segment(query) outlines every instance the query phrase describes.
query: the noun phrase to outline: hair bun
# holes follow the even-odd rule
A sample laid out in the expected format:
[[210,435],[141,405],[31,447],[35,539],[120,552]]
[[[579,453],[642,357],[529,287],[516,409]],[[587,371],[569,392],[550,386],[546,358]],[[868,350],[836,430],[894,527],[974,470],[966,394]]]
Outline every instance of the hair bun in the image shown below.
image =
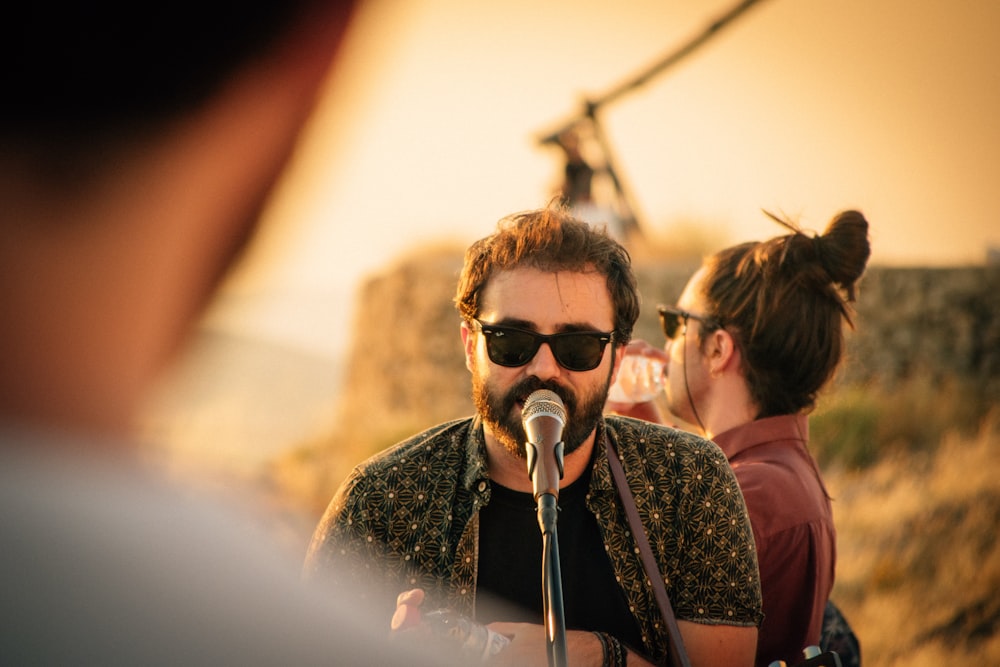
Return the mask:
[[861,212],[854,210],[847,210],[838,214],[831,220],[822,236],[816,237],[814,241],[819,259],[833,281],[838,284],[847,292],[848,300],[853,301],[855,284],[863,274],[871,253],[868,231],[869,224]]

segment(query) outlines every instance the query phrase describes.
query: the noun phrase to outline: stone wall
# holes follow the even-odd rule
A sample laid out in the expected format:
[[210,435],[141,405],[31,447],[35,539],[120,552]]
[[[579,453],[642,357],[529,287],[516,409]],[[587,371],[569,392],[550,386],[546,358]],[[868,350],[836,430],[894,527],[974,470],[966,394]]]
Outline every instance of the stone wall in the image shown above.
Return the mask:
[[[414,256],[369,281],[362,289],[356,319],[353,349],[348,364],[341,404],[342,424],[358,424],[365,433],[344,433],[354,440],[361,437],[379,440],[381,446],[443,420],[472,414],[468,378],[458,330],[460,320],[451,302],[461,264],[460,251],[444,250]],[[934,382],[953,377],[973,383],[991,401],[1000,397],[1000,266],[957,268],[870,268],[860,284],[856,318],[857,330],[848,334],[847,358],[837,378],[840,383],[881,383],[889,385],[922,375]],[[694,266],[665,264],[636,266],[644,307],[634,335],[653,341],[661,341],[655,310],[656,303],[675,303]]]
[[[1000,399],[1000,266],[956,268],[900,268],[870,267],[859,284],[854,330],[847,329],[847,353],[838,380],[847,383],[895,383],[924,373],[932,380],[957,377],[991,389],[994,397]],[[692,271],[690,267],[645,267],[636,268],[644,298],[642,312],[635,335],[659,341],[654,309],[657,302],[675,303]]]

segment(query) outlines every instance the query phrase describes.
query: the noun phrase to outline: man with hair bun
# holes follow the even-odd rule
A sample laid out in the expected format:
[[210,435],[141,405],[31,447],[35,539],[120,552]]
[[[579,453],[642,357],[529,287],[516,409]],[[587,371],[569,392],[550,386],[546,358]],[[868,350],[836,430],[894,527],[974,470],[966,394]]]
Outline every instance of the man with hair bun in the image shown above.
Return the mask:
[[[826,610],[828,624],[847,624],[828,600],[835,579],[836,537],[830,501],[818,467],[808,449],[808,414],[814,407],[818,393],[832,377],[843,356],[843,324],[852,324],[850,305],[870,255],[867,220],[859,211],[847,210],[835,216],[821,236],[809,236],[793,223],[767,214],[791,232],[765,241],[741,243],[708,256],[686,285],[676,305],[658,307],[666,342],[662,351],[642,341],[632,341],[628,353],[661,358],[665,362],[667,407],[672,415],[692,425],[720,446],[733,467],[747,504],[757,548],[765,619],[760,627],[756,663],[759,667],[780,659],[794,665],[807,645],[820,645]],[[608,410],[657,422],[664,421],[653,401],[633,404],[608,403]]]

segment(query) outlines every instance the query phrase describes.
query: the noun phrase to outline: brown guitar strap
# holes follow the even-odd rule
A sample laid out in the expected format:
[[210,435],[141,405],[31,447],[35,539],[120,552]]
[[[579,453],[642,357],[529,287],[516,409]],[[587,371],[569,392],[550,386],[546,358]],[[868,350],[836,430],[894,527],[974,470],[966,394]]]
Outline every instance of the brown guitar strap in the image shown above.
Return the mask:
[[633,534],[637,543],[646,575],[651,583],[658,606],[667,628],[670,640],[669,647],[670,664],[676,667],[691,667],[662,577],[657,563],[653,554],[635,504],[634,498],[628,485],[624,470],[615,450],[606,434],[604,438],[607,452],[607,456],[618,493],[623,505]]

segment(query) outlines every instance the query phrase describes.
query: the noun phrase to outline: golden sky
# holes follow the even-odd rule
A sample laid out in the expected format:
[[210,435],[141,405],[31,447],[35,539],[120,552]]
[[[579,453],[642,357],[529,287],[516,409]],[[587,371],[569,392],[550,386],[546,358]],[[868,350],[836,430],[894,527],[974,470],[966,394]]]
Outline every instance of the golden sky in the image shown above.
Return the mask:
[[[781,233],[759,210],[782,212],[818,232],[840,208],[860,208],[872,223],[873,263],[932,265],[983,263],[988,246],[1000,245],[1000,2],[994,0],[762,0],[685,60],[600,110],[603,125],[648,233],[668,236],[679,221],[698,221],[705,237],[724,245]],[[338,69],[291,173],[271,210],[260,242],[213,315],[214,323],[324,352],[340,350],[351,323],[350,300],[356,282],[416,246],[446,238],[466,244],[490,232],[500,216],[545,204],[562,168],[556,151],[538,146],[537,137],[579,111],[582,98],[601,95],[684,44],[737,3],[733,0],[528,1],[374,0],[363,6]]]

